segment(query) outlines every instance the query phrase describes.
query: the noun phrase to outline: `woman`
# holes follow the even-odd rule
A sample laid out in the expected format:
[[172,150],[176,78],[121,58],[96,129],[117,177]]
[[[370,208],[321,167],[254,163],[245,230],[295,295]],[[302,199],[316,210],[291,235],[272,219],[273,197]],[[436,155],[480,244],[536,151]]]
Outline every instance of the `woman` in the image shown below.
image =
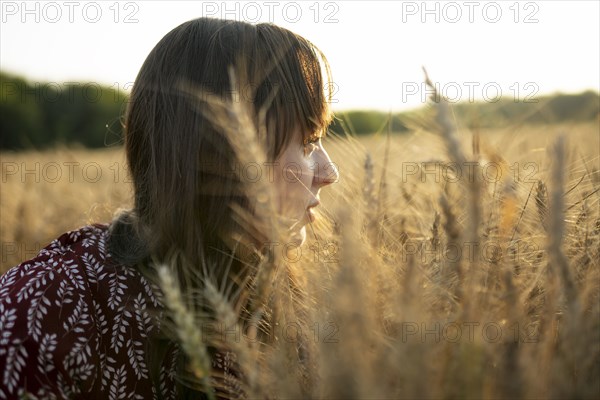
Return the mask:
[[276,268],[280,241],[304,242],[307,224],[315,218],[312,209],[319,204],[319,189],[338,180],[338,173],[319,139],[331,120],[322,68],[329,78],[328,63],[318,49],[303,38],[277,26],[200,18],[184,23],[167,34],[150,53],[140,71],[131,94],[125,121],[125,151],[134,189],[134,208],[120,213],[110,224],[94,224],[62,235],[33,258],[8,271],[0,281],[0,398],[18,398],[27,393],[32,398],[161,398],[244,395],[244,386],[230,383],[244,380],[244,374],[227,349],[207,344],[212,360],[210,387],[202,374],[190,367],[189,356],[182,351],[173,303],[165,306],[157,266],[166,264],[184,296],[189,293],[195,312],[214,317],[215,310],[203,295],[209,282],[227,295],[239,320],[261,320],[261,327],[268,326],[268,296],[263,296],[265,272]]

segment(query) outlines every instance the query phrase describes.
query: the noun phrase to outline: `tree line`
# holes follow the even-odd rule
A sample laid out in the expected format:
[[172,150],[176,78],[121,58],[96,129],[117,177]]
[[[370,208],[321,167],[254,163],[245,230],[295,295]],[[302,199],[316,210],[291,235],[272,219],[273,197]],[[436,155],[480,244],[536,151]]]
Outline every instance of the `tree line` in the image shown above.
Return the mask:
[[[122,124],[127,102],[127,94],[110,87],[90,82],[85,84],[75,83],[28,82],[23,78],[0,72],[0,150],[44,149],[59,144],[78,144],[91,148],[112,146],[122,143]],[[501,99],[496,102],[457,103],[452,105],[456,120],[468,127],[488,128],[503,127],[524,124],[551,124],[565,122],[582,122],[598,120],[600,109],[600,97],[598,92],[588,91],[578,94],[558,94],[539,98],[534,102],[515,102],[510,99]],[[352,133],[357,135],[374,133],[389,129],[396,133],[408,132],[416,128],[429,126],[433,120],[432,107],[425,106],[412,111],[391,114],[378,111],[354,111],[338,112],[330,129],[338,134]]]
[[0,149],[5,150],[37,149],[39,150],[59,144],[71,144],[76,143],[91,148],[106,147],[120,142],[122,137],[122,116],[125,110],[127,98],[125,93],[106,86],[91,82],[83,84],[77,83],[29,82],[22,78],[0,72],[0,130],[2,134],[0,141]]
[[[507,98],[502,98],[495,102],[464,102],[452,104],[451,107],[456,121],[465,128],[508,128],[521,125],[546,125],[569,122],[570,123],[599,121],[600,115],[600,93],[591,90],[576,94],[556,94],[549,96],[540,97],[531,102],[517,102]],[[405,132],[430,127],[435,123],[435,110],[429,105],[410,111],[390,114],[378,111],[349,111],[336,114],[336,120],[331,128],[334,132],[341,134],[349,131],[357,134],[374,133],[389,129],[394,132]]]

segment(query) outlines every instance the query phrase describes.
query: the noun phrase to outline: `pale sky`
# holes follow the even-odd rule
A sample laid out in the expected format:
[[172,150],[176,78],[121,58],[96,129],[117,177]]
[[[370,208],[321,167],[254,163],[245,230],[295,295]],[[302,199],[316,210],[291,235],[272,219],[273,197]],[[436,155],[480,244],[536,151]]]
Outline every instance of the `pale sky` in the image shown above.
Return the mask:
[[21,75],[33,82],[96,82],[126,89],[133,81],[147,54],[163,35],[179,24],[193,18],[207,16],[244,20],[248,22],[273,22],[303,35],[323,50],[331,64],[335,89],[336,109],[358,109],[401,110],[420,106],[424,101],[422,65],[427,68],[430,76],[446,96],[458,100],[476,99],[493,101],[498,94],[521,100],[559,91],[570,93],[600,88],[600,2],[596,1],[397,1],[256,1],[252,2],[194,1],[27,1],[0,1],[0,69]]

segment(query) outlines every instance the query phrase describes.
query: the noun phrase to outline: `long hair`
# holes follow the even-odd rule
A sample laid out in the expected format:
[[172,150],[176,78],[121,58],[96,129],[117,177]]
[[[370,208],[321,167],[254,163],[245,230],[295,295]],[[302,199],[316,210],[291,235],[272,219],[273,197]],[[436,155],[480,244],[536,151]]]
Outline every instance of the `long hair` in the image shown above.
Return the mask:
[[[124,128],[126,157],[134,189],[134,208],[113,221],[109,248],[114,259],[124,264],[136,264],[152,254],[161,260],[173,246],[180,249],[190,263],[198,265],[207,260],[218,261],[228,246],[222,241],[236,226],[231,213],[232,202],[246,209],[249,205],[245,190],[240,185],[236,155],[229,139],[207,114],[210,110],[206,105],[207,97],[228,99],[234,89],[238,89],[239,98],[231,100],[242,102],[254,112],[254,124],[260,124],[259,112],[265,113],[267,154],[270,161],[274,160],[293,138],[292,132],[298,128],[305,137],[315,134],[327,126],[331,117],[324,89],[323,68],[328,72],[329,68],[324,55],[307,40],[285,29],[269,24],[253,25],[241,22],[202,18],[184,23],[171,31],[151,51],[138,74],[129,99]],[[230,69],[247,81],[239,88],[231,88]],[[196,89],[200,89],[195,97],[189,94]]]
[[[165,35],[149,54],[136,79],[130,96],[124,126],[126,159],[133,183],[134,207],[121,213],[111,222],[108,250],[118,264],[136,266],[151,279],[156,279],[152,270],[144,267],[152,260],[166,261],[176,252],[183,261],[177,274],[187,275],[195,268],[206,268],[215,278],[242,281],[238,276],[249,260],[237,260],[232,268],[228,255],[234,251],[233,246],[240,237],[252,235],[252,230],[240,225],[239,209],[255,216],[255,200],[236,170],[240,168],[236,145],[241,127],[239,118],[226,112],[228,107],[248,111],[248,119],[241,121],[257,132],[267,160],[272,162],[293,140],[304,140],[325,130],[331,119],[325,87],[330,74],[326,58],[312,43],[298,35],[271,24],[252,25],[244,22],[199,18],[182,24]],[[301,132],[300,139],[293,132]]]

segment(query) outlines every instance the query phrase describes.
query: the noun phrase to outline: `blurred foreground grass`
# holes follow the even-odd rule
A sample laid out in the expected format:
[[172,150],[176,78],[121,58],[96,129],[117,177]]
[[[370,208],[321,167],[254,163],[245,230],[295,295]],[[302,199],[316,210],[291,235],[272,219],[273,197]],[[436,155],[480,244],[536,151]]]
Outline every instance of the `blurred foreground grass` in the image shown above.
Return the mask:
[[[312,225],[301,261],[295,264],[305,275],[308,299],[304,332],[309,334],[316,369],[310,381],[315,397],[400,398],[593,398],[600,394],[600,294],[600,131],[597,123],[569,125],[527,126],[505,130],[474,132],[458,129],[459,141],[470,162],[458,166],[440,136],[431,128],[388,137],[383,133],[366,137],[330,137],[323,142],[340,171],[340,182],[322,191],[322,217]],[[122,148],[95,151],[63,148],[48,152],[2,153],[1,220],[2,272],[30,257],[60,234],[90,222],[107,222],[118,208],[131,206],[131,195]],[[255,394],[268,395],[258,389],[268,386],[277,397],[293,397],[301,392],[288,374],[287,339],[275,345],[262,380],[273,385],[258,385]],[[565,137],[564,158],[557,173],[556,139],[560,134]],[[553,214],[553,198],[558,192],[564,211]],[[560,171],[563,188],[555,180]]]

